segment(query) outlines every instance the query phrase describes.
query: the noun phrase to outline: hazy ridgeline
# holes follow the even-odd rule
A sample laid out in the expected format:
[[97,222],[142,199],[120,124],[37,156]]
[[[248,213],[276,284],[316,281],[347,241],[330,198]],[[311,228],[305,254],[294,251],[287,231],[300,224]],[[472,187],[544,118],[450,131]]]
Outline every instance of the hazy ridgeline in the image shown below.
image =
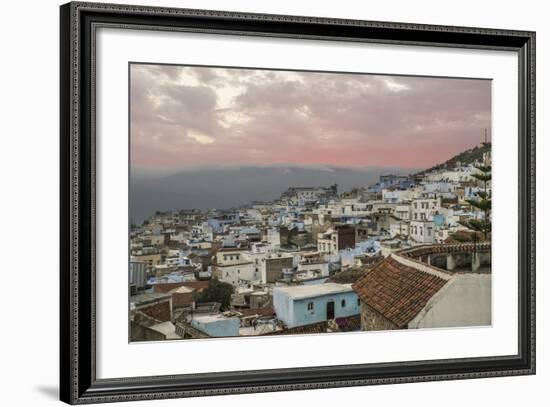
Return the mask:
[[293,166],[279,167],[247,167],[216,169],[189,170],[170,175],[155,175],[135,170],[131,171],[130,194],[130,218],[135,222],[141,222],[156,211],[190,208],[208,209],[212,208],[225,209],[246,204],[252,201],[267,201],[275,199],[290,186],[327,186],[337,183],[339,192],[375,183],[380,175],[389,173],[406,174],[415,170],[413,169],[402,170],[389,168],[383,169],[357,169],[336,167],[318,168],[308,168]]

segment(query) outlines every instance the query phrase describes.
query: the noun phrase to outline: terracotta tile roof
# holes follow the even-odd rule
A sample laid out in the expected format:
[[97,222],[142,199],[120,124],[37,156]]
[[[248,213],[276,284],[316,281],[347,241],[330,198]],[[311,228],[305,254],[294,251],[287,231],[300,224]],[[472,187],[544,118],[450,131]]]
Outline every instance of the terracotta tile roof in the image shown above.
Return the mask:
[[292,328],[288,328],[278,331],[272,332],[265,335],[278,335],[301,334],[311,334],[326,333],[327,331],[328,325],[327,321],[322,321],[315,323],[296,327]]
[[448,279],[438,276],[438,272],[432,273],[422,270],[421,266],[416,267],[413,262],[409,260],[409,265],[403,263],[390,256],[377,265],[354,283],[352,287],[362,301],[396,325],[401,328],[405,327],[425,306],[430,299],[447,283]]

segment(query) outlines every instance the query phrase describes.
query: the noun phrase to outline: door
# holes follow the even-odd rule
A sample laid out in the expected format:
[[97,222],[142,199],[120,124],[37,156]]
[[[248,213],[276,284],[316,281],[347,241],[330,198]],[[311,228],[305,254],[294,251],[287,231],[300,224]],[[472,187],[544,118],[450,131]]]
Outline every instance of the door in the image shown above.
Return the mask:
[[334,301],[331,301],[327,303],[327,320],[330,320],[335,318],[335,305]]

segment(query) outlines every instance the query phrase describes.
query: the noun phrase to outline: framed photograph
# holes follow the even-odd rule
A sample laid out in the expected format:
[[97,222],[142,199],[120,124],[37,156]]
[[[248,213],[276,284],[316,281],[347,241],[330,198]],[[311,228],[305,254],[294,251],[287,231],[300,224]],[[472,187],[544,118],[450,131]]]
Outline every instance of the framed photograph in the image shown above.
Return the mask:
[[535,374],[535,32],[505,30],[73,2],[60,7],[61,35],[61,278],[61,400],[71,404],[91,403]]

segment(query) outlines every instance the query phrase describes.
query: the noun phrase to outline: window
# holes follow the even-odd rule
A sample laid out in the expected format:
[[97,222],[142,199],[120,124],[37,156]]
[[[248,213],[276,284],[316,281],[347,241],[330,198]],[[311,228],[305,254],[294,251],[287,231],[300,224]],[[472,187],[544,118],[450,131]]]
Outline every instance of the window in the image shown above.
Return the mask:
[[313,302],[309,302],[307,305],[307,310],[311,312],[313,312],[314,308],[314,304]]
[[346,304],[346,300],[344,299],[342,299],[341,302],[341,307],[344,308],[345,308]]
[[361,305],[361,301],[359,297],[357,300],[357,305],[360,306]]

